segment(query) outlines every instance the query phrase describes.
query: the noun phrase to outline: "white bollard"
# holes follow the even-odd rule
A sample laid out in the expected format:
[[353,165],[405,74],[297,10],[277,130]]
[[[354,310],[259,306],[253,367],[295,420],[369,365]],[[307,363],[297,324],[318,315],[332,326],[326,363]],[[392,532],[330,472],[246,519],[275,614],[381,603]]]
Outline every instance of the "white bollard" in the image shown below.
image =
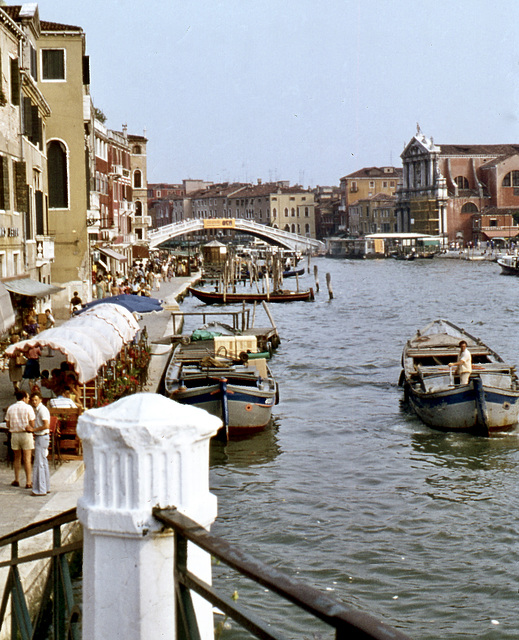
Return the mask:
[[[179,404],[160,395],[143,393],[126,397],[108,406],[87,411],[79,420],[78,433],[83,442],[85,473],[84,495],[78,500],[78,516],[84,531],[83,586],[83,639],[103,640],[107,638],[175,640],[176,636],[173,535],[171,531],[161,532],[161,526],[152,516],[152,508],[173,506],[207,529],[216,517],[216,497],[209,492],[209,440],[221,426],[221,420],[200,409]],[[194,593],[193,598],[201,639],[214,638],[212,606]],[[211,583],[210,555],[189,544],[188,568],[202,579]]]

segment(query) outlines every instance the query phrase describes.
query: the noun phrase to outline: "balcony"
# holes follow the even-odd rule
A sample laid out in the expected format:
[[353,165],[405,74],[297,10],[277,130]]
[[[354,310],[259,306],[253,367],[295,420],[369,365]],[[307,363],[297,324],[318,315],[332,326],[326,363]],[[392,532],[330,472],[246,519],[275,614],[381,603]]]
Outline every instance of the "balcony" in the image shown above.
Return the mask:
[[54,237],[49,236],[37,235],[36,238],[36,266],[40,267],[53,261],[55,257],[54,246]]

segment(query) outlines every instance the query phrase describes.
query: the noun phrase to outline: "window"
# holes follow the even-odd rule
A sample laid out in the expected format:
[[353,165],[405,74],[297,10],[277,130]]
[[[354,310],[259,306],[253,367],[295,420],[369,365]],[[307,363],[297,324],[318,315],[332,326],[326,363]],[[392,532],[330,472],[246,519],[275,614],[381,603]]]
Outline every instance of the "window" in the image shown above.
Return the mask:
[[308,236],[310,233],[310,226],[307,222],[305,225],[305,234]]
[[138,189],[142,187],[142,174],[140,170],[136,170],[134,173],[134,188]]
[[375,182],[373,181],[369,181],[369,188],[372,189],[375,187]]
[[503,187],[508,187],[510,186],[519,187],[519,171],[512,171],[507,174],[503,179],[502,184]]
[[60,141],[54,140],[49,142],[47,151],[48,161],[49,202],[50,208],[68,208],[68,172],[67,153],[63,144]]
[[466,177],[462,176],[458,176],[455,178],[455,182],[458,188],[461,189],[468,190],[469,188],[469,183]]
[[16,106],[20,105],[20,75],[19,71],[18,58],[11,58],[10,61],[11,88],[11,103]]
[[307,207],[305,207],[305,217],[309,217],[309,208]]
[[477,206],[473,203],[469,202],[469,203],[464,204],[461,209],[461,213],[467,214],[465,213],[467,213],[471,214],[479,212]]
[[291,211],[291,216],[294,217],[295,217],[295,208],[292,208]]
[[141,147],[139,145],[135,145],[133,149],[133,153],[136,155],[140,155],[142,153],[141,151]]
[[36,82],[38,78],[37,69],[37,53],[35,48],[31,45],[30,46],[30,73],[32,77]]
[[65,49],[42,49],[42,80],[65,80]]
[[284,214],[287,218],[289,214],[289,212],[288,208],[285,208],[284,210]]
[[9,180],[8,159],[4,156],[0,156],[0,210],[8,210],[10,207],[10,202],[9,197],[10,193],[9,188]]
[[135,204],[135,212],[136,216],[142,216],[142,204],[140,201],[136,201]]
[[492,227],[497,227],[497,219],[493,218],[489,220],[489,226]]

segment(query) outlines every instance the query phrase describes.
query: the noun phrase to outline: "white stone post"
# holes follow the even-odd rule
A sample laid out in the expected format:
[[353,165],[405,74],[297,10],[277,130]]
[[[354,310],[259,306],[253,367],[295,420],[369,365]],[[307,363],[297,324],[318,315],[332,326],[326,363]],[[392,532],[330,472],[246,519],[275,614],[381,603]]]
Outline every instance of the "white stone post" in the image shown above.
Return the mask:
[[[207,529],[216,517],[216,497],[209,492],[209,439],[222,424],[219,419],[198,408],[182,405],[157,394],[142,393],[126,397],[106,407],[90,410],[81,416],[77,431],[83,442],[85,473],[84,495],[78,500],[78,516],[84,531],[83,586],[83,639],[103,640],[122,637],[126,640],[174,640],[176,636],[173,533],[161,531],[161,526],[152,516],[152,508],[173,506]],[[212,606],[194,593],[193,599],[202,640],[214,638]],[[191,554],[192,544],[188,554],[188,569],[206,581],[211,582],[210,555],[196,548],[197,554]]]

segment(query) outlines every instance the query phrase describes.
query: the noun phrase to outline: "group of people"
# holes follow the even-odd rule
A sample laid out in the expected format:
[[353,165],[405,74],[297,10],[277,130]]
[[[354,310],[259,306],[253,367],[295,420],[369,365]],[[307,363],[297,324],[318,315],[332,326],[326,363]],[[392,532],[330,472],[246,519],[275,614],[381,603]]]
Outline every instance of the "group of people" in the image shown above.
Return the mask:
[[[50,408],[81,408],[77,379],[77,375],[65,364],[62,368],[53,370],[51,378],[42,374],[41,386],[34,384],[30,394],[21,388],[15,392],[16,402],[8,407],[5,416],[5,420],[11,439],[10,443],[14,459],[14,480],[11,485],[19,488],[22,462],[26,478],[25,488],[30,489],[33,496],[46,496],[50,491],[50,474],[48,462],[48,453],[50,442]],[[48,408],[45,403],[42,389],[52,390],[53,396],[48,399]],[[34,451],[34,463],[31,461]]]

